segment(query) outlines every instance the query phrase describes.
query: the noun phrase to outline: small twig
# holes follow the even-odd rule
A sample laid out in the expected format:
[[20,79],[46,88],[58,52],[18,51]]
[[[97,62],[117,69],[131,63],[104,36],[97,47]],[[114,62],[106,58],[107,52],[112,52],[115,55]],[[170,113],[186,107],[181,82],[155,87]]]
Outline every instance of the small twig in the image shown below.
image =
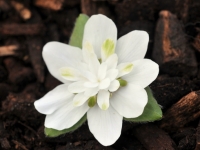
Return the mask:
[[40,138],[38,134],[37,135],[37,131],[36,133],[35,130],[34,130],[30,127],[23,123],[19,121],[17,122],[22,125],[31,131],[39,138]]
[[27,146],[25,146],[19,142],[14,140],[11,141],[15,144],[16,144],[16,147],[19,147],[23,149],[24,150],[29,150],[25,147]]

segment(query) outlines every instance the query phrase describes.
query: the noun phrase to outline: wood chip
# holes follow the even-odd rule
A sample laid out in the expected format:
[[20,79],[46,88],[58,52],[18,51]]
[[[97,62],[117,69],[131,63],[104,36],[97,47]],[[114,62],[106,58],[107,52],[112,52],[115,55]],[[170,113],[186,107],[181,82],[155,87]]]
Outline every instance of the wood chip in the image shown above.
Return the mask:
[[158,64],[160,65],[161,71],[162,71],[169,74],[169,75],[178,76],[184,76],[186,75],[191,76],[195,76],[197,73],[197,61],[193,50],[190,46],[187,40],[184,32],[182,23],[177,19],[177,17],[168,11],[161,11],[159,21],[158,19],[155,35],[153,54],[153,57]]
[[15,1],[11,1],[11,4],[20,15],[24,20],[27,20],[31,18],[31,11],[27,8],[21,3]]
[[16,54],[16,50],[18,50],[19,46],[17,45],[9,45],[7,46],[1,46],[0,49],[0,56],[4,56],[15,55]]
[[182,98],[170,108],[164,113],[164,116],[162,120],[161,121],[160,127],[170,132],[172,132],[176,130],[181,127],[183,127],[188,123],[195,120],[200,117],[200,91],[196,91],[192,92]]
[[163,130],[152,124],[145,124],[147,125],[142,125],[137,127],[133,129],[133,133],[137,138],[144,146],[146,149],[151,150],[172,150],[176,149],[176,146],[174,142],[167,133],[163,131]]
[[61,9],[63,5],[64,0],[36,0],[35,3],[36,6],[41,7],[48,9],[50,9],[56,11],[61,10]]

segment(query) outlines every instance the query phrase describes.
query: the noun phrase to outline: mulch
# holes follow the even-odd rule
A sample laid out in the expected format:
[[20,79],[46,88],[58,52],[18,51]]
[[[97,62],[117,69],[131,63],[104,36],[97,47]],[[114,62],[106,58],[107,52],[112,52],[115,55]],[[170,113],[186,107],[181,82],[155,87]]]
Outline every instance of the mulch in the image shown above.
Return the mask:
[[[101,150],[173,150],[177,149],[182,150],[200,150],[200,17],[199,13],[200,5],[200,1],[196,0],[170,0],[166,1],[148,0],[0,0],[0,103],[0,149],[5,150]],[[134,123],[124,122],[121,137],[114,145],[107,147],[100,145],[89,131],[87,122],[76,131],[54,138],[45,137],[44,132],[44,120],[45,116],[36,111],[33,102],[38,99],[61,83],[50,75],[45,65],[41,54],[43,46],[50,41],[59,41],[64,43],[68,43],[75,21],[81,12],[90,16],[94,14],[101,13],[113,19],[117,26],[118,30],[118,38],[133,30],[144,30],[148,32],[150,36],[148,51],[146,57],[156,61],[160,67],[160,72],[158,77],[150,86],[157,101],[162,106],[163,114],[163,119],[159,121],[143,123]]]

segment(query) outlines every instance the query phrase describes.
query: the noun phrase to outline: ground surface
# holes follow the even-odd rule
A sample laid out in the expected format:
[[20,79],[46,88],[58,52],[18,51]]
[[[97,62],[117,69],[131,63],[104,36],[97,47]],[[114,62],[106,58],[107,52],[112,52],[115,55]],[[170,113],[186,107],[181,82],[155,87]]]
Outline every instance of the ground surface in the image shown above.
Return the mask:
[[[161,2],[156,0],[81,0],[12,0],[0,0],[0,103],[0,149],[23,150],[84,150],[100,150],[104,149],[111,150],[117,149],[118,150],[155,150],[174,149],[187,150],[200,149],[200,98],[199,94],[200,86],[200,18],[199,14],[200,4],[199,0],[170,0]],[[118,141],[112,146],[108,147],[101,146],[95,139],[88,129],[87,122],[75,132],[63,135],[56,138],[46,138],[44,135],[44,115],[39,114],[33,106],[33,102],[61,83],[50,75],[41,57],[42,47],[49,41],[59,41],[67,44],[76,18],[81,12],[90,15],[100,13],[104,14],[113,19],[117,25],[119,37],[133,30],[144,30],[148,32],[150,36],[149,48],[146,57],[155,60],[160,66],[160,73],[158,78],[151,85],[154,95],[158,102],[163,108],[164,116],[163,120],[154,123],[136,124],[125,122],[123,126],[122,134]]]

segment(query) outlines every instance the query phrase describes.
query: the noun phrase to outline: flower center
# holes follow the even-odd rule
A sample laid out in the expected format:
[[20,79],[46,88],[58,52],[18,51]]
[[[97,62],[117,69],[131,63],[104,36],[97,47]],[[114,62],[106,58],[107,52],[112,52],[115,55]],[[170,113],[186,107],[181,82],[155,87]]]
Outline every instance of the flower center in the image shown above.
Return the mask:
[[123,79],[123,76],[131,72],[133,68],[133,64],[129,62],[123,63],[118,64],[118,59],[117,54],[114,53],[115,47],[115,42],[111,39],[106,39],[103,43],[101,47],[101,57],[99,60],[93,48],[93,45],[89,42],[85,42],[82,51],[82,60],[79,61],[79,64],[73,65],[69,67],[62,67],[60,70],[60,75],[65,79],[73,82],[68,86],[68,90],[73,93],[76,93],[73,100],[74,106],[80,106],[86,102],[87,102],[88,106],[92,107],[98,104],[101,109],[106,111],[109,107],[109,103],[110,95],[116,91],[121,87],[127,86],[127,81]]

